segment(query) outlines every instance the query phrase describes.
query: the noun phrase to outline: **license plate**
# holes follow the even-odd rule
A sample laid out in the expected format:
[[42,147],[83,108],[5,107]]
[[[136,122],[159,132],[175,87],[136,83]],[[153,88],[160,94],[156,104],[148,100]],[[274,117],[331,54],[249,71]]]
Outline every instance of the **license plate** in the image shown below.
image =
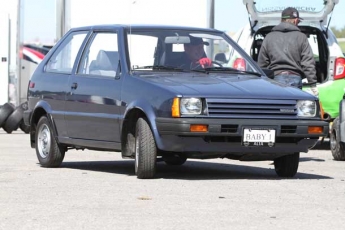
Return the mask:
[[242,144],[245,146],[267,146],[271,147],[274,146],[275,142],[276,130],[272,129],[255,129],[245,128],[243,131],[243,137]]

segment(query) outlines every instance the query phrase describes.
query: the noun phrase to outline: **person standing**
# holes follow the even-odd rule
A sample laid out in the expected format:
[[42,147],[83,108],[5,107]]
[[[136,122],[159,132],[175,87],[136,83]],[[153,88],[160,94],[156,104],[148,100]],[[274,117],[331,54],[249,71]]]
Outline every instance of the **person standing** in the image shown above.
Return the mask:
[[283,10],[281,18],[281,23],[274,27],[270,33],[265,38],[261,47],[258,58],[258,63],[261,68],[267,68],[273,70],[275,75],[274,80],[292,86],[302,89],[302,79],[306,78],[311,86],[311,90],[316,97],[318,93],[316,86],[317,81],[314,56],[306,35],[299,30],[298,25],[303,19],[299,17],[299,13],[297,9],[292,7],[289,7]]

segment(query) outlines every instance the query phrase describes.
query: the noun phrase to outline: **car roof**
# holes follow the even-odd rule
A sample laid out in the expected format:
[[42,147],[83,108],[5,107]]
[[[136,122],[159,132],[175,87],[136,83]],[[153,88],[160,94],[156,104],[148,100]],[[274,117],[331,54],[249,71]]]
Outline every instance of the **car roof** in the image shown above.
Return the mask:
[[79,27],[72,28],[71,31],[86,30],[108,29],[155,29],[160,30],[167,29],[171,30],[175,29],[178,30],[197,30],[213,32],[219,32],[223,33],[222,31],[212,28],[189,27],[185,26],[164,25],[136,24],[131,25],[127,24],[101,24],[99,25],[94,25]]

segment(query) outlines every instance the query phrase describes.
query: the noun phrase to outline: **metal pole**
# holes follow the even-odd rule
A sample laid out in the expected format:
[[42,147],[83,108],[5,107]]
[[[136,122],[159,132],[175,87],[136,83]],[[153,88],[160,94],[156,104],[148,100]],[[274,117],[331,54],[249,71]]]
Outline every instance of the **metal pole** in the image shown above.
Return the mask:
[[215,28],[214,25],[214,18],[215,4],[214,0],[208,0],[208,27],[211,28]]
[[56,0],[56,36],[56,40],[55,42],[59,40],[64,34],[65,33],[66,19],[66,1],[64,0]]
[[22,0],[18,0],[17,3],[17,30],[16,49],[16,63],[17,61],[16,68],[16,105],[18,105],[20,104],[21,92],[21,66],[22,66],[20,54],[21,50],[21,45],[23,41],[22,38],[22,29],[23,25],[22,21],[23,15],[22,16],[23,10],[22,11],[23,4]]
[[[208,0],[207,3],[207,24],[209,28],[214,28],[214,3],[215,5],[214,0]],[[209,57],[213,57],[214,55],[214,44],[209,44],[211,45],[207,46],[206,51]]]

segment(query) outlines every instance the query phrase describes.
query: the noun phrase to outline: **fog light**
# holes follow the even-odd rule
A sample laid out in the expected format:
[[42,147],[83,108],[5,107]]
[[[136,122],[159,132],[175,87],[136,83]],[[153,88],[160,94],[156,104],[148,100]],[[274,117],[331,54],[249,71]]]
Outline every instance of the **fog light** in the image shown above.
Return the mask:
[[208,132],[208,125],[193,124],[191,125],[190,126],[190,132]]
[[309,126],[308,129],[308,134],[322,134],[323,132],[323,127],[321,126],[322,127],[318,126]]

